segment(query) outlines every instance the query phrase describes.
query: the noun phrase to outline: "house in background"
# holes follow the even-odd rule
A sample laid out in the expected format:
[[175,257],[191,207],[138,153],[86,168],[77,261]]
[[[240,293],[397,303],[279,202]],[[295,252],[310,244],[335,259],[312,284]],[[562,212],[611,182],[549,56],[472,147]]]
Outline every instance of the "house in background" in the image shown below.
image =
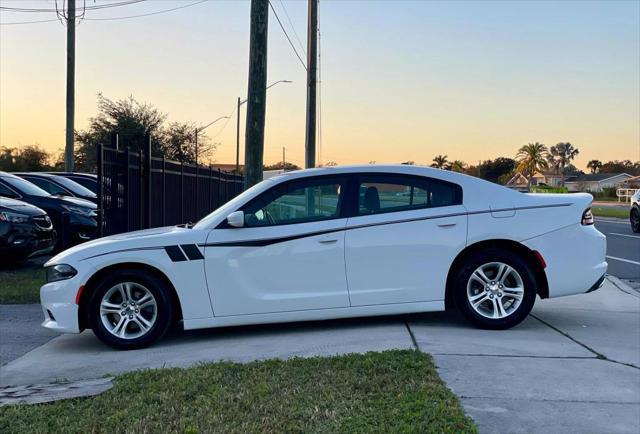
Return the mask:
[[518,172],[504,185],[508,188],[519,191],[524,192],[528,192],[528,179],[521,173]]
[[[562,176],[554,171],[550,170],[541,172],[537,172],[532,176],[531,183],[532,186],[542,185],[546,185],[550,187],[560,187],[562,182]],[[565,180],[567,177],[565,175]]]
[[565,185],[569,192],[576,192],[580,191],[591,192],[602,192],[604,188],[617,188],[620,184],[629,179],[633,178],[633,176],[626,173],[599,173],[595,174],[583,174],[572,176],[568,176],[565,180]]

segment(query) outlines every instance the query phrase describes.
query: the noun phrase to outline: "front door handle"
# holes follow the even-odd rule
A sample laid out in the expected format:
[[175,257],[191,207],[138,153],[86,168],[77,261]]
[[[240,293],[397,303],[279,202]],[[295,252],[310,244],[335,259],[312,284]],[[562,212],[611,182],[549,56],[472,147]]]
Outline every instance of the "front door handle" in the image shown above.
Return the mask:
[[456,226],[456,223],[441,223],[443,224],[439,224],[436,226],[443,228],[448,228]]

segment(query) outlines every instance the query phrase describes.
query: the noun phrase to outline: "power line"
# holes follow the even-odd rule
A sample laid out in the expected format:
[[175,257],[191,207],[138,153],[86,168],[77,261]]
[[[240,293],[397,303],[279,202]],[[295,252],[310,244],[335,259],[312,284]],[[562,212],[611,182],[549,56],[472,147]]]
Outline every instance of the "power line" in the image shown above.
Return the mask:
[[283,0],[279,0],[279,2],[292,29],[295,37],[299,44],[302,52],[306,55],[306,50],[297,33],[294,25],[290,17],[284,4]]
[[288,41],[295,54],[300,61],[302,65],[306,71],[307,67],[305,63],[302,59],[291,40],[277,14],[271,2],[272,1],[269,1],[269,5],[276,18],[278,23],[279,23],[280,27],[284,33],[286,38]]
[[0,22],[0,25],[16,25],[29,24],[33,24],[51,22],[55,22],[59,21],[57,18],[55,19],[38,20],[32,21],[12,22]]
[[[143,2],[148,0],[128,0],[124,1],[116,2],[105,4],[101,4],[90,6],[85,7],[86,10],[97,10],[110,8],[130,5]],[[33,8],[20,8],[12,7],[0,6],[0,11],[13,12],[30,12],[34,13],[51,12],[57,12],[57,9]]]
[[117,17],[105,18],[85,18],[86,20],[95,21],[103,21],[120,20],[136,18],[150,16],[169,12],[190,7],[200,4],[205,2],[209,0],[200,0],[189,4],[167,9],[157,11],[153,12],[135,15]]

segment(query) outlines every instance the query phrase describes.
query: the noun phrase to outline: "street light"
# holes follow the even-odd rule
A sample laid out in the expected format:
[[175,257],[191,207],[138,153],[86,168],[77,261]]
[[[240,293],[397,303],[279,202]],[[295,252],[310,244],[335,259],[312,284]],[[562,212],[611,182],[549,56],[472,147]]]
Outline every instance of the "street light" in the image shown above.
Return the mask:
[[221,116],[208,124],[202,127],[198,128],[195,129],[195,163],[197,167],[198,165],[198,133],[202,131],[217,122],[223,119],[228,119],[231,117],[229,116]]
[[[237,99],[237,135],[236,158],[236,173],[238,174],[240,173],[239,168],[239,160],[240,138],[240,109],[241,105],[247,102],[247,99],[242,100],[239,96]],[[279,80],[267,86],[265,89],[266,90],[280,83],[293,83],[289,80]]]

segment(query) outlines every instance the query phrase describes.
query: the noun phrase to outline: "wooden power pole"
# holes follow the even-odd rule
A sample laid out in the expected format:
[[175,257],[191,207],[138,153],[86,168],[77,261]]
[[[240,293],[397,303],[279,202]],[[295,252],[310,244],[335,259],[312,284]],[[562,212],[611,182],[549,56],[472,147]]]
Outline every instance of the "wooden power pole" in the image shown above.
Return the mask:
[[311,168],[315,167],[316,161],[316,113],[317,109],[316,100],[317,68],[317,37],[318,15],[318,0],[308,0],[307,65],[307,91],[306,114],[305,160],[305,168]]
[[76,9],[75,0],[69,0],[68,4],[66,20],[67,28],[67,63],[66,104],[65,156],[65,170],[71,173],[74,169],[74,122],[75,100],[75,31]]
[[246,189],[263,180],[263,163],[266,102],[267,53],[268,15],[268,0],[251,0],[250,47],[248,89],[246,122],[245,141],[245,152],[244,185]]

